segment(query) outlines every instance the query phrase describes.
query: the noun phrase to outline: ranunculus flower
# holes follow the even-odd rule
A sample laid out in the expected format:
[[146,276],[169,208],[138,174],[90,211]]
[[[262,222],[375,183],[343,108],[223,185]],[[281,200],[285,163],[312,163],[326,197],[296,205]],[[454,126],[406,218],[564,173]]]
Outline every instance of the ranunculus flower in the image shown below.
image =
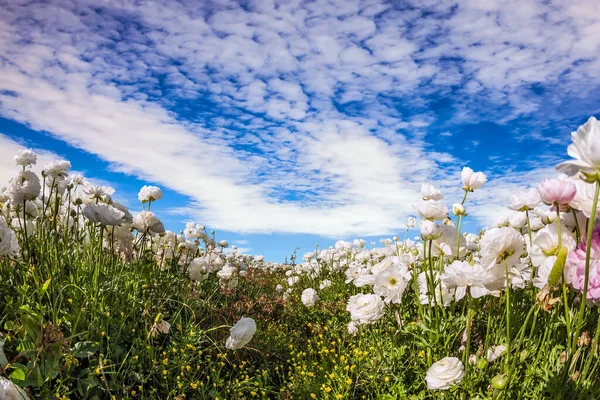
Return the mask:
[[464,365],[457,357],[446,357],[432,364],[432,365],[427,372],[425,379],[429,390],[445,390],[449,389],[451,385],[459,383],[464,378]]
[[439,238],[442,234],[441,227],[434,222],[429,220],[423,220],[420,227],[421,233],[421,237],[425,240],[431,240]]
[[492,362],[499,358],[499,357],[503,355],[507,348],[505,345],[500,345],[496,346],[493,346],[489,347],[487,353],[486,358],[488,362]]
[[251,318],[246,318],[242,317],[230,330],[230,335],[226,342],[226,348],[233,350],[235,350],[243,347],[250,342],[254,335],[256,331],[256,325],[255,321]]
[[413,217],[409,217],[406,224],[407,228],[412,228],[416,227],[416,219]]
[[316,290],[315,290],[311,288],[307,288],[302,292],[301,296],[301,300],[303,304],[307,307],[311,307],[315,305],[319,298],[317,293]]
[[8,255],[13,256],[19,252],[20,248],[15,234],[5,222],[3,218],[0,217],[0,256],[4,256]]
[[442,220],[447,217],[448,211],[447,206],[443,203],[436,201],[430,200],[432,201],[421,201],[413,205],[413,209],[421,216],[426,219],[431,220]]
[[56,179],[59,178],[61,179],[66,177],[71,167],[70,162],[65,160],[54,160],[48,164],[43,168],[42,175],[45,177],[52,177]]
[[524,247],[525,242],[521,234],[512,228],[508,227],[490,229],[484,233],[480,242],[481,263],[483,267],[488,269],[500,264],[503,270],[505,261],[510,267],[519,263]]
[[352,321],[348,324],[347,329],[347,331],[350,335],[355,336],[358,331],[358,328],[354,321]]
[[507,208],[518,211],[522,211],[531,210],[538,206],[541,202],[541,197],[536,189],[531,189],[526,192],[518,192],[510,196],[511,205]]
[[350,297],[347,305],[346,310],[351,313],[351,318],[355,323],[362,324],[373,324],[383,317],[384,313],[384,303],[378,295],[372,294],[358,294]]
[[[573,208],[582,212],[587,218],[591,218],[594,197],[595,193],[595,185],[586,182],[582,180],[574,180],[575,184],[577,188],[577,192],[575,196],[569,205]],[[596,218],[600,218],[600,206],[597,210]]]
[[332,285],[332,281],[328,279],[324,279],[319,286],[320,289],[322,290]]
[[162,190],[156,186],[152,186],[144,185],[140,190],[138,194],[138,199],[143,203],[151,201],[155,201],[161,199],[163,195]]
[[[543,264],[548,257],[557,255],[559,249],[558,246],[558,227],[556,223],[552,223],[539,230],[529,251],[529,253],[532,265],[537,267]],[[561,245],[569,250],[576,248],[576,242],[571,232],[566,229],[562,229],[561,234]]]
[[504,227],[508,227],[509,225],[509,217],[507,216],[501,216],[495,219],[494,226],[498,228]]
[[527,224],[527,216],[525,212],[515,211],[509,218],[509,220],[510,226],[516,229],[520,229],[524,228]]
[[421,195],[422,193],[423,200],[436,200],[434,201],[440,200],[443,198],[443,194],[437,189],[436,190],[435,186],[429,183],[423,183],[421,189]]
[[160,234],[166,232],[163,223],[151,212],[143,210],[138,213],[133,220],[132,226],[139,231],[143,233],[156,234]]
[[22,149],[17,152],[13,159],[16,165],[26,167],[31,165],[35,165],[37,161],[37,155],[33,150],[29,149]]
[[[600,304],[600,226],[597,226],[592,233],[591,249],[590,256],[589,279],[587,297],[587,301],[592,304],[596,305]],[[587,241],[587,236],[575,249],[569,252],[566,263],[571,284],[573,288],[582,292],[584,291]]]
[[570,176],[576,175],[580,171],[589,175],[594,175],[600,173],[600,124],[593,115],[585,124],[579,127],[577,131],[571,133],[573,143],[568,146],[568,153],[574,160],[565,161],[557,166],[558,170]]
[[481,187],[487,180],[487,178],[485,174],[481,172],[474,172],[470,167],[464,167],[461,172],[461,179],[464,185],[463,189],[471,192]]
[[549,205],[559,204],[560,205],[567,205],[573,200],[577,192],[577,189],[575,185],[572,181],[564,179],[545,179],[538,186],[538,191],[543,202]]
[[[450,305],[454,298],[455,288],[450,289],[443,281],[440,281],[439,276],[440,275],[438,271],[433,271],[433,283],[435,295],[428,294],[429,290],[427,282],[428,277],[425,272],[422,272],[418,275],[417,280],[419,288],[419,297],[420,303],[424,305],[429,304],[430,296],[431,298],[432,304],[442,305],[446,306]],[[427,275],[429,275],[428,271]]]
[[378,295],[384,297],[384,303],[400,303],[404,292],[411,278],[411,274],[406,266],[398,264],[388,268],[382,271],[375,276],[375,280],[373,292]]
[[98,203],[100,204],[90,204],[84,207],[83,212],[84,216],[89,220],[93,222],[99,223],[104,226],[109,226],[120,225],[126,222],[127,220],[124,212],[116,208],[106,204]]
[[41,189],[40,179],[36,174],[28,170],[21,171],[9,181],[8,192],[10,194],[12,201],[18,205],[23,205],[24,202],[28,200],[34,200],[39,196]]
[[441,281],[445,284],[448,289],[456,289],[455,296],[457,301],[461,299],[465,296],[467,288],[470,288],[470,293],[473,298],[478,298],[496,292],[502,288],[503,277],[495,274],[491,271],[482,267],[480,264],[470,265],[469,262],[457,260],[445,267],[444,272],[440,277]]

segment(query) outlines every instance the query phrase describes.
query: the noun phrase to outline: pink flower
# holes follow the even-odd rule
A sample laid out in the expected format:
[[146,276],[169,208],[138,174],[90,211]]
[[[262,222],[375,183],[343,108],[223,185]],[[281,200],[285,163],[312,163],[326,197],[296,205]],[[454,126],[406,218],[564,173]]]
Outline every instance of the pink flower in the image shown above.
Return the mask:
[[538,191],[544,203],[551,205],[555,204],[564,205],[569,204],[574,198],[577,192],[576,186],[571,180],[551,179],[545,179],[538,186]]
[[[591,246],[589,278],[587,297],[587,301],[595,305],[600,304],[600,225],[593,230]],[[568,269],[572,287],[582,292],[584,289],[585,279],[586,243],[587,239],[584,239],[577,248],[569,252],[566,265]]]

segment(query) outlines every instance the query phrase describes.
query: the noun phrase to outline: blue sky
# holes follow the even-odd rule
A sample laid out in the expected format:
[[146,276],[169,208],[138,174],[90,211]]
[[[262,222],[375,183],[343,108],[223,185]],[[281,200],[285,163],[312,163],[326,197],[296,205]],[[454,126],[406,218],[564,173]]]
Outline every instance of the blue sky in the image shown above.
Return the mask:
[[0,0],[0,178],[5,182],[15,170],[11,153],[23,146],[45,151],[42,158],[62,157],[71,160],[74,169],[117,190],[116,198],[137,209],[136,191],[144,184],[160,185],[166,196],[154,208],[169,229],[180,231],[187,220],[202,223],[247,251],[280,262],[298,246],[302,252],[343,239],[401,236],[423,181],[431,182],[442,189],[449,205],[460,200],[460,171],[464,165],[488,174],[489,182],[467,200],[468,229],[483,227],[507,211],[505,205],[510,194],[555,174],[554,165],[565,158],[571,132],[593,115],[600,116],[600,3],[596,1],[379,1],[174,1],[16,1]]

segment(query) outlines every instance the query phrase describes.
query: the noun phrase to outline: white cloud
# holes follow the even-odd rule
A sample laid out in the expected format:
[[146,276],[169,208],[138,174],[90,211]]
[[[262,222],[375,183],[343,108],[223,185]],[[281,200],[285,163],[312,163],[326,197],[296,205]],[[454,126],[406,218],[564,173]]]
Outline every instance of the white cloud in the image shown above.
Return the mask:
[[[503,123],[546,107],[549,116],[540,129],[550,122],[557,94],[593,89],[584,83],[600,78],[598,55],[600,43],[599,5],[595,2],[479,1],[419,2],[419,7],[402,7],[378,1],[250,2],[245,8],[233,1],[213,3],[158,1],[145,3],[109,0],[100,3],[16,2],[7,5],[0,19],[0,112],[4,117],[19,121],[108,161],[115,170],[161,184],[189,197],[192,205],[184,209],[195,219],[216,228],[244,232],[312,233],[335,236],[387,234],[401,227],[419,193],[420,182],[433,179],[448,188],[460,185],[455,176],[464,162],[427,141],[423,131],[436,124],[436,117],[427,107],[429,94],[448,96],[455,100],[453,121],[471,121],[484,109],[487,118]],[[500,199],[524,181],[515,174],[503,174],[489,184],[488,198]],[[528,97],[531,84],[550,84],[543,97]],[[486,219],[490,211],[483,206],[472,207],[471,215]],[[554,139],[535,133],[528,139],[556,144]],[[408,111],[399,111],[397,100],[402,100]],[[358,101],[358,111],[344,110]],[[447,129],[440,135],[452,137]]]

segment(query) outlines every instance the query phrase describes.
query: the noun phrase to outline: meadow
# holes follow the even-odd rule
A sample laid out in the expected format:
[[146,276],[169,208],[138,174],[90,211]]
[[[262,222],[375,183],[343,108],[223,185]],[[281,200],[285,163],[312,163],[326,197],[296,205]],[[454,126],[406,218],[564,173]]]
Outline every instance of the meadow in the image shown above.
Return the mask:
[[468,214],[470,193],[485,189],[486,175],[466,167],[461,172],[462,197],[449,208],[442,193],[429,182],[422,185],[422,199],[414,204],[415,218],[408,218],[405,231],[371,249],[364,240],[344,241],[304,254],[293,254],[287,263],[272,263],[262,257],[242,254],[201,224],[190,222],[179,233],[167,231],[151,206],[163,197],[160,188],[145,185],[139,192],[140,207],[134,211],[113,200],[113,189],[91,184],[83,176],[70,174],[70,163],[61,159],[44,166],[41,176],[30,170],[38,159],[32,150],[22,150],[16,155],[14,176],[0,192],[0,399],[412,399],[600,399],[599,340],[600,268],[600,228],[597,223],[600,182],[600,123],[593,118],[571,135],[570,160],[559,165],[557,176],[507,198],[507,216],[497,219],[495,226],[468,233],[460,229]]

